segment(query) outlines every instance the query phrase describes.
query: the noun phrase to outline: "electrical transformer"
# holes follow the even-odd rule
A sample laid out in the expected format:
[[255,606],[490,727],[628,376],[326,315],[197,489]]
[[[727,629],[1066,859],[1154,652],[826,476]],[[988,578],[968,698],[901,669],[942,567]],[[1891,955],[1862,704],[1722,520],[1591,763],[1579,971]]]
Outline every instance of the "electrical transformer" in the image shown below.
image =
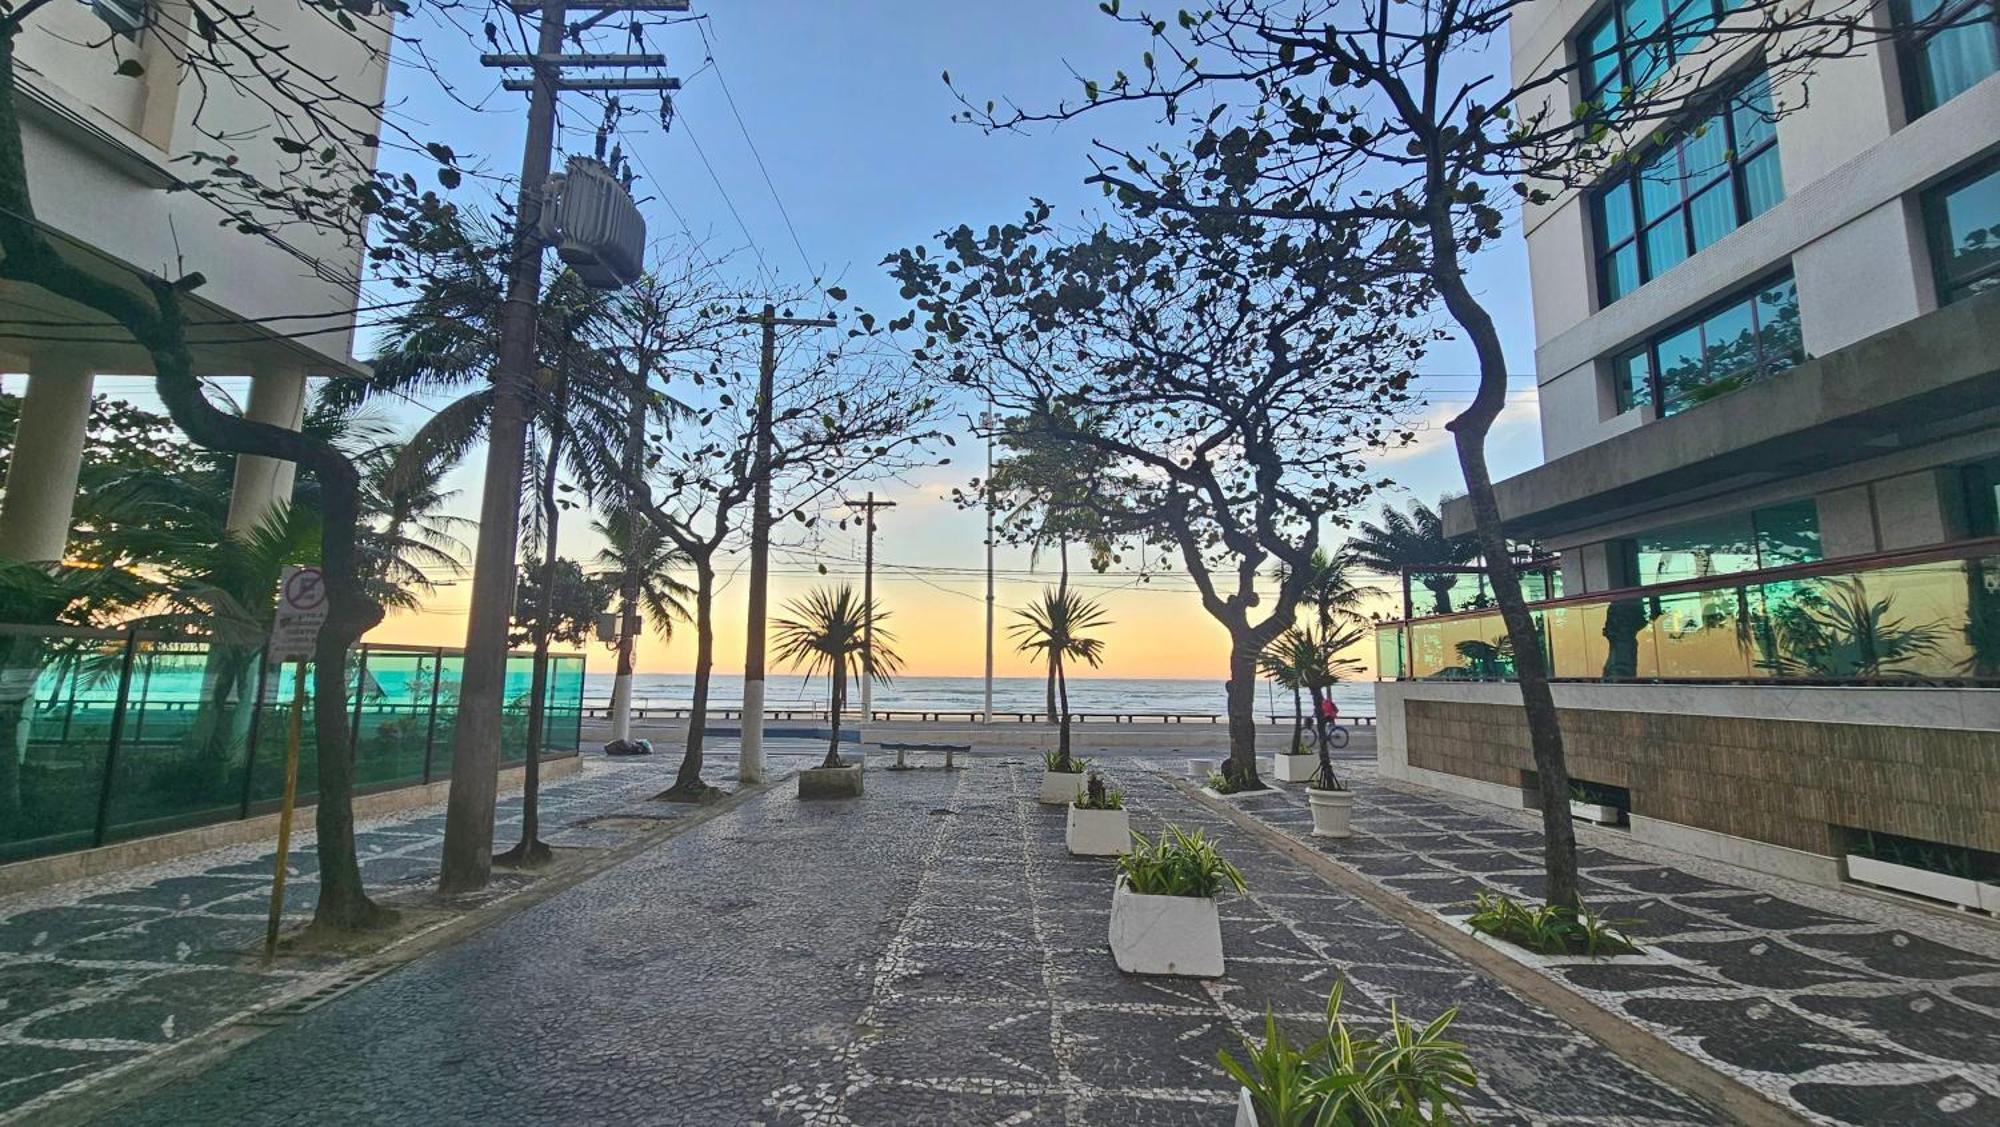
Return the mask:
[[606,164],[591,158],[575,156],[568,159],[566,174],[551,177],[542,214],[541,234],[585,284],[598,289],[618,289],[635,281],[643,273],[646,238],[646,224],[630,194]]

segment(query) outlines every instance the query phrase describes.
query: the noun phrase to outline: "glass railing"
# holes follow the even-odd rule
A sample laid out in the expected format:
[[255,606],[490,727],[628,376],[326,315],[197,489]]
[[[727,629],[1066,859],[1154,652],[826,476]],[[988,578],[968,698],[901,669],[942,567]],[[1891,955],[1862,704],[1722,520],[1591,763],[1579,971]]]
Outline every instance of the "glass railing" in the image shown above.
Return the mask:
[[[2000,539],[1987,539],[1939,548],[1750,572],[1554,600],[1531,606],[1545,661],[1554,677],[1567,680],[1855,683],[1895,682],[2000,684]],[[1376,634],[1379,675],[1385,679],[1495,680],[1513,677],[1513,652],[1497,609],[1381,624]]]
[[[169,640],[116,631],[0,626],[0,769],[0,863],[266,812],[279,802],[293,694],[291,669],[266,668],[257,649],[199,640]],[[421,784],[448,777],[450,739],[462,661],[459,650],[361,644],[351,653],[348,700],[355,746],[355,785],[364,792]],[[581,654],[551,655],[543,753],[579,750],[585,661]],[[523,760],[532,659],[518,653],[508,658],[503,719],[502,762]],[[316,798],[316,738],[309,710],[301,729],[300,801]],[[305,700],[310,711],[313,690],[309,665]]]

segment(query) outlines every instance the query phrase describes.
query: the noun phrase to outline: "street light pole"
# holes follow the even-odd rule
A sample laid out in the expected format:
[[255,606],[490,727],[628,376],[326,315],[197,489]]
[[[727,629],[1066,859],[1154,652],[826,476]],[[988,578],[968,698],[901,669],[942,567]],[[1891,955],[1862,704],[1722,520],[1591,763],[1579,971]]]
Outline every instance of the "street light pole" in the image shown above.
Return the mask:
[[873,624],[875,616],[873,589],[875,514],[876,509],[895,507],[894,501],[877,501],[872,490],[864,503],[849,503],[863,510],[865,527],[864,568],[864,638],[861,695],[861,721],[864,725],[872,720],[872,684],[874,676]]
[[988,726],[993,722],[994,676],[995,663],[994,648],[996,596],[995,591],[995,500],[991,481],[994,465],[993,414],[987,411],[980,419],[986,431],[986,476],[984,482],[986,517],[986,532],[985,659],[983,719]]

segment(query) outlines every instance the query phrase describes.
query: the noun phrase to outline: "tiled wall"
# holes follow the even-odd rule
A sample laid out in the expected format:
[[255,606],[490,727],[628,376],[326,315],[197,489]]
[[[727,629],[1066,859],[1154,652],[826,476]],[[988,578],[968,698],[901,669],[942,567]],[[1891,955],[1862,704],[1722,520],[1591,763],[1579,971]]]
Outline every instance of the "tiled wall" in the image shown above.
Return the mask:
[[[1573,777],[1629,788],[1635,814],[1819,854],[1838,853],[1837,826],[1857,827],[2000,852],[2000,735],[1992,731],[1592,709],[1560,709],[1568,766]],[[1409,765],[1509,786],[1521,785],[1533,767],[1523,711],[1516,706],[1412,699],[1405,704]]]

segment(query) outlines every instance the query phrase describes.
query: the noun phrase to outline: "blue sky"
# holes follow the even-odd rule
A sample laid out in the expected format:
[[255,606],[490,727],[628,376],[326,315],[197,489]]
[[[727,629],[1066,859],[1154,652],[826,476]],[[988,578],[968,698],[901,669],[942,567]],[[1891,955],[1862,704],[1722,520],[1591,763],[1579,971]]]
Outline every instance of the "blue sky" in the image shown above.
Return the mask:
[[[661,132],[653,103],[627,118],[621,139],[634,158],[652,236],[693,236],[747,284],[761,278],[799,288],[816,275],[846,287],[853,302],[885,313],[898,310],[897,295],[877,265],[884,255],[958,223],[1006,222],[1039,196],[1071,216],[1095,207],[1100,196],[1083,184],[1093,137],[1130,143],[1157,130],[1143,111],[1108,113],[1030,134],[989,135],[951,120],[956,104],[939,76],[946,70],[967,94],[1043,106],[1077,93],[1072,71],[1101,74],[1135,59],[1144,42],[1097,11],[1095,0],[1019,0],[1011,4],[945,4],[898,0],[695,0],[693,22],[656,32],[647,46],[667,54],[670,72],[685,79],[671,130]],[[882,601],[913,619],[978,633],[983,589],[980,516],[955,511],[944,497],[972,468],[958,465],[875,487],[901,505],[881,519],[880,558],[891,565],[968,569],[967,573],[883,571]],[[459,95],[486,107],[477,113],[444,96],[433,76],[401,59],[390,80],[393,104],[489,172],[511,177],[518,168],[526,96],[493,92],[498,77],[475,64],[483,43],[417,27]],[[1540,461],[1530,381],[1532,343],[1525,255],[1517,235],[1477,259],[1474,280],[1499,322],[1522,389],[1494,436],[1491,460],[1499,477]],[[1444,342],[1423,363],[1430,428],[1416,447],[1395,455],[1384,468],[1414,494],[1430,500],[1459,486],[1456,467],[1439,426],[1471,391],[1472,358],[1458,342]],[[1157,673],[1166,666],[1144,624],[1201,631],[1201,612],[1183,583],[1164,580],[1142,591],[1105,591],[1115,621],[1107,673]],[[386,624],[383,638],[447,641],[469,592],[463,585],[443,590],[429,614]],[[598,109],[574,96],[564,104],[562,147],[588,153]],[[974,673],[971,643],[920,648],[928,666],[912,672]],[[1038,585],[1024,554],[1002,552],[1002,606]],[[647,669],[685,670],[686,646],[651,643],[641,658]],[[834,564],[860,557],[856,538],[835,533],[809,551]],[[464,512],[476,510],[476,462],[456,476]],[[777,575],[773,589],[780,600],[816,580],[813,575]],[[740,629],[723,633],[720,666],[739,661]],[[563,538],[567,554],[586,557],[595,547],[581,534]],[[737,584],[725,593],[725,620],[736,617]]]

